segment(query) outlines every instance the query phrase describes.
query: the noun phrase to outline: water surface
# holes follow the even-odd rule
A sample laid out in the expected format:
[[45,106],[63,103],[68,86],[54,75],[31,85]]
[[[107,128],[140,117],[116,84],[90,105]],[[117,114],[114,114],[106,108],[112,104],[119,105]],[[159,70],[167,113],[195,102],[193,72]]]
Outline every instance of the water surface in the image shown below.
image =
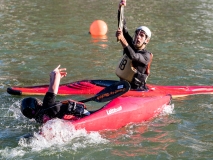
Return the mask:
[[[61,120],[56,120],[45,126],[47,130],[50,125],[54,130],[52,140],[43,139],[38,135],[39,125],[22,116],[19,109],[19,102],[23,97],[6,94],[7,87],[16,85],[21,86],[29,86],[43,84],[47,84],[49,80],[48,73],[59,64],[67,68],[68,74],[66,78],[62,79],[62,83],[86,79],[118,79],[114,72],[122,52],[121,45],[116,42],[115,33],[117,26],[117,21],[116,17],[118,2],[113,0],[105,1],[92,0],[64,1],[49,0],[43,1],[35,1],[1,0],[0,5],[0,123],[0,159],[110,159],[148,159],[152,160],[179,159],[211,159],[213,155],[212,127],[213,122],[212,118],[213,100],[212,95],[197,95],[184,98],[174,99],[171,105],[160,115],[151,121],[138,124],[132,124],[115,131],[110,131],[87,133],[83,130],[77,131],[71,128],[61,127]],[[151,70],[151,75],[148,79],[148,83],[163,85],[212,85],[213,41],[212,42],[213,24],[213,2],[209,0],[172,0],[168,1],[140,0],[138,1],[128,2],[125,12],[129,32],[133,34],[135,28],[141,25],[147,25],[152,30],[152,38],[147,48],[154,54]],[[88,34],[90,24],[97,19],[103,19],[108,24],[108,34],[103,38],[94,38]],[[87,107],[94,109],[101,107],[103,103],[89,102]],[[85,96],[67,96],[57,98],[60,100],[70,98],[78,100]],[[22,137],[29,133],[34,134],[34,138],[26,142]]]

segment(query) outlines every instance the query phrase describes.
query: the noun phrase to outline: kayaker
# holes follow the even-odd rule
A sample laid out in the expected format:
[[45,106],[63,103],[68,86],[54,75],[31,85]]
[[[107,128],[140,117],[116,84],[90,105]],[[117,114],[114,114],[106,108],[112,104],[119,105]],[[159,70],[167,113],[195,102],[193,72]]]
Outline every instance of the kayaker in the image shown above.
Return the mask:
[[42,123],[44,123],[49,120],[53,118],[62,118],[66,115],[74,115],[80,117],[90,115],[90,112],[87,111],[85,106],[83,103],[77,102],[73,100],[61,101],[63,102],[56,101],[56,95],[57,95],[60,82],[61,78],[65,77],[67,75],[66,68],[61,68],[60,70],[60,65],[54,69],[50,74],[50,81],[48,90],[45,95],[43,101],[43,102],[40,100],[36,98],[31,97],[25,98],[21,101],[21,111],[24,116],[30,119],[34,118],[37,122]]
[[[118,14],[118,26],[124,26],[122,28],[118,28],[117,32],[116,30],[116,35],[118,42],[119,40],[123,48],[123,53],[124,55],[119,63],[118,68],[117,66],[116,72],[117,76],[122,80],[126,80],[130,82],[132,90],[133,89],[141,90],[145,90],[149,89],[146,86],[146,81],[150,73],[150,65],[152,60],[153,54],[148,51],[145,49],[150,40],[151,36],[151,32],[149,28],[145,26],[141,26],[136,29],[133,37],[130,36],[127,28],[125,19],[123,16],[122,22],[120,22],[120,14],[124,15],[121,12],[121,5],[126,6],[126,0],[121,0],[119,4],[118,13]],[[119,25],[120,23],[123,23],[122,25]]]

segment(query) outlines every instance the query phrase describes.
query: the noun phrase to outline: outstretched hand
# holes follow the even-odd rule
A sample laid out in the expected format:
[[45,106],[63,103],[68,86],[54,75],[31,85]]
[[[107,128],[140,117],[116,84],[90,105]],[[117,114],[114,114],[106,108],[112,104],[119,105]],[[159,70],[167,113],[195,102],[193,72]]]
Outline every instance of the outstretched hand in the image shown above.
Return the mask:
[[50,82],[48,92],[50,92],[56,94],[58,93],[59,83],[60,85],[60,79],[66,76],[67,75],[66,68],[61,68],[60,70],[60,65],[58,65],[50,74]]
[[56,75],[60,75],[60,78],[62,78],[66,76],[67,75],[66,68],[61,68],[60,70],[60,65],[59,65],[50,73],[50,77],[54,75],[55,76]]

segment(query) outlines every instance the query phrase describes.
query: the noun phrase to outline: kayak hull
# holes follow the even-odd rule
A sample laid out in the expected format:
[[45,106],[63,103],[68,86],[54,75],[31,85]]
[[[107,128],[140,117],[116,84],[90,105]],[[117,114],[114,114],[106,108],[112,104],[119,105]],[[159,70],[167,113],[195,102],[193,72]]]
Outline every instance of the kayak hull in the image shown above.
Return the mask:
[[166,95],[168,96],[148,97],[144,98],[136,97],[120,97],[113,100],[107,104],[102,108],[96,112],[90,115],[80,119],[71,119],[68,121],[68,125],[72,125],[73,126],[77,129],[84,129],[88,131],[114,130],[126,126],[127,124],[134,123],[138,123],[152,119],[158,115],[163,109],[165,106],[170,104],[171,100],[171,95]]
[[[164,86],[149,84],[147,84],[147,85],[149,89],[148,91],[139,91],[131,90],[121,96],[130,96],[141,97],[160,96],[170,94],[171,94],[173,98],[199,94],[213,94],[213,86]],[[65,84],[61,84],[59,88],[58,95],[93,95],[97,93],[103,89],[103,88],[116,82],[118,81],[110,80],[81,80],[83,81],[78,81]],[[48,85],[39,85],[41,86],[20,87],[16,86],[8,88],[7,87],[7,91],[9,94],[16,95],[43,95],[47,92],[48,88]]]

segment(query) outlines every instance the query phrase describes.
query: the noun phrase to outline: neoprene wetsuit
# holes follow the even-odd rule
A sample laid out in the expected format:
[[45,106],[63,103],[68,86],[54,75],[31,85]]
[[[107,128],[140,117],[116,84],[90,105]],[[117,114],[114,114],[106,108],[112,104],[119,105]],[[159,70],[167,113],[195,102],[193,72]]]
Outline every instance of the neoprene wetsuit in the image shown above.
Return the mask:
[[42,108],[37,115],[35,119],[36,121],[40,123],[44,123],[48,120],[52,119],[53,118],[58,118],[62,119],[64,116],[65,115],[74,115],[80,117],[82,117],[90,114],[89,113],[88,111],[85,115],[85,107],[83,103],[77,102],[72,100],[62,101],[62,102],[54,100],[56,99],[56,94],[48,92],[47,92],[43,100],[43,104],[41,108]]

